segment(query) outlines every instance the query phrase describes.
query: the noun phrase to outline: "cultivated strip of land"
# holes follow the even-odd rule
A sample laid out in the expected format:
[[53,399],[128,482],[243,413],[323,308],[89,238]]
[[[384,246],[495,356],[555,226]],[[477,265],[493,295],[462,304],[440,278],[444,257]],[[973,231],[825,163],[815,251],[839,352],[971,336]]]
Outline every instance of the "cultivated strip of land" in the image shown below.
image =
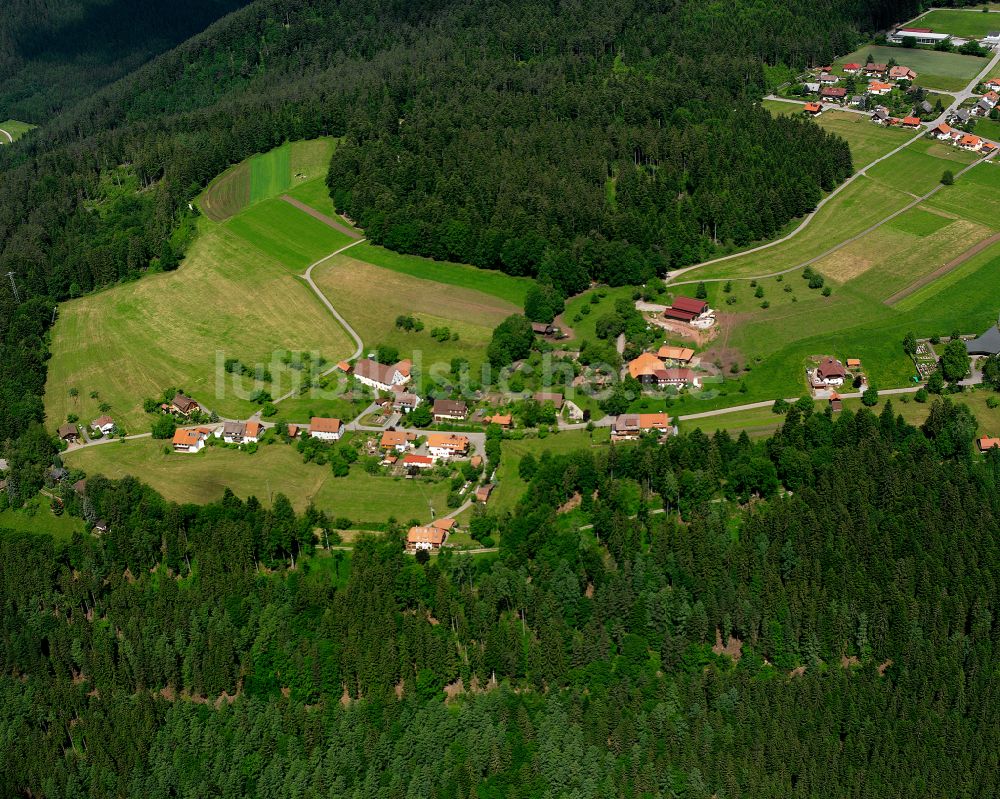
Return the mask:
[[884,302],[887,306],[892,306],[913,293],[958,267],[980,252],[996,243],[1000,242],[1000,232],[978,243],[954,259],[887,298]]
[[325,214],[310,206],[294,198],[287,194],[283,194],[281,199],[323,223],[353,239],[361,239],[362,235]]

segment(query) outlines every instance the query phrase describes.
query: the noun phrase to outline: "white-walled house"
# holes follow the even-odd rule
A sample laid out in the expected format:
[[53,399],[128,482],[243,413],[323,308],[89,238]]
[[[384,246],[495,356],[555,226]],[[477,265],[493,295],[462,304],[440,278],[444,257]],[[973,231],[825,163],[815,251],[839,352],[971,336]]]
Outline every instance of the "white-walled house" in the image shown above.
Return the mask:
[[312,417],[309,428],[309,437],[327,441],[338,441],[342,436],[342,427],[341,420],[333,418],[317,417]]
[[403,385],[409,382],[412,363],[408,360],[404,360],[392,365],[385,365],[371,359],[366,358],[355,363],[353,369],[354,377],[360,382],[381,391],[389,391],[395,386]]
[[178,428],[175,432],[172,443],[175,452],[186,453],[195,453],[204,448],[209,431],[205,428],[191,429]]

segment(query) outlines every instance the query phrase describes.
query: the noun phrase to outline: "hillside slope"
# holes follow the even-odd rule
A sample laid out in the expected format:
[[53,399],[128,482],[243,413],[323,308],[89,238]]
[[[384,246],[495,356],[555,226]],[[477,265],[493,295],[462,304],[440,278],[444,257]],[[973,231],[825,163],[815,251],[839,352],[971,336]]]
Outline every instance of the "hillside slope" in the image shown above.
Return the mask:
[[132,71],[149,59],[190,37],[221,16],[246,4],[248,0],[142,0],[9,0],[0,9],[0,109],[15,117],[40,122]]

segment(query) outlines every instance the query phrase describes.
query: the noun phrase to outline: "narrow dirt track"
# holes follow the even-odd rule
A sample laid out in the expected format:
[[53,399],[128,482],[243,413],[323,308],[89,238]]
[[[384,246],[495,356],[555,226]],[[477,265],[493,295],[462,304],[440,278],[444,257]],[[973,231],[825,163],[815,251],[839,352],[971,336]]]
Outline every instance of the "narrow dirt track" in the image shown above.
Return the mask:
[[358,240],[362,238],[361,234],[351,229],[332,218],[298,200],[286,194],[282,195],[281,199],[334,229],[346,235],[355,240]]
[[958,267],[985,249],[1000,241],[1000,232],[978,243],[951,261],[929,274],[921,278],[883,301],[888,306],[892,306],[913,293]]
[[0,134],[2,134],[8,139],[8,143],[13,143],[14,141],[13,136],[7,131],[1,128],[0,129]]

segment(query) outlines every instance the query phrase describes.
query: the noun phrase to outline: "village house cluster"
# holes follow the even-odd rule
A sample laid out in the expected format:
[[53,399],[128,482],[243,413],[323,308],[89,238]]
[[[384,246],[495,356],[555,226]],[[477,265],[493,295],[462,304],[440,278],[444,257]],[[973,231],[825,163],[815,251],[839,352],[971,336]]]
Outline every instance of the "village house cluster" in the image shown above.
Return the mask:
[[[827,106],[842,107],[846,105],[863,110],[870,107],[871,99],[889,95],[897,86],[908,87],[919,75],[911,68],[904,65],[892,65],[881,63],[848,63],[843,66],[844,77],[834,74],[832,66],[821,67],[816,81],[808,81],[803,84],[807,92],[817,95],[819,99],[805,103],[803,110],[809,116],[819,116]],[[896,124],[914,128],[920,127],[920,113],[930,114],[933,108],[923,99],[915,106],[911,115],[901,118],[894,118],[880,106],[885,113],[873,118],[881,124]],[[867,80],[864,92],[857,92],[857,81]],[[850,85],[854,83],[855,93],[850,92]],[[843,81],[849,85],[840,85]]]

